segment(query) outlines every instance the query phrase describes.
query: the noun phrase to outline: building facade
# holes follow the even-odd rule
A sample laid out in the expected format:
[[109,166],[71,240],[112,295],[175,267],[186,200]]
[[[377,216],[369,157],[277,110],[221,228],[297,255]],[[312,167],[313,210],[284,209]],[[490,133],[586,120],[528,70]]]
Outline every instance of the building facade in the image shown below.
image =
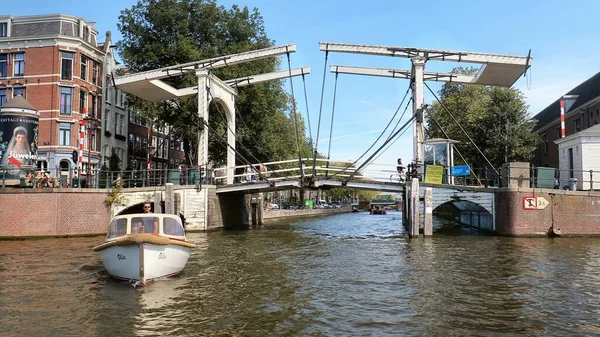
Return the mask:
[[[568,92],[564,95],[576,95],[577,97],[570,107],[568,105],[565,114],[565,125],[566,137],[580,132],[600,123],[600,72],[590,78]],[[535,152],[532,164],[539,167],[549,167],[558,168],[560,159],[558,147],[555,141],[561,138],[561,117],[560,98],[559,98],[532,118],[538,121],[535,130],[541,137],[541,141]]]
[[106,33],[106,38],[102,47],[105,53],[103,71],[105,75],[104,84],[104,98],[102,101],[102,107],[103,113],[102,117],[101,152],[101,164],[108,166],[108,162],[113,150],[119,158],[121,163],[120,168],[125,169],[128,163],[128,146],[127,142],[128,128],[128,116],[126,96],[121,90],[113,87],[112,77],[117,71],[117,64],[112,46],[111,34],[110,31]]
[[[72,175],[76,170],[86,172],[96,169],[100,160],[100,128],[85,129],[84,117],[102,119],[102,109],[103,63],[105,52],[98,46],[97,39],[98,32],[90,22],[83,18],[61,14],[13,17],[9,16],[0,16],[0,105],[12,98],[21,95],[40,113],[38,155],[47,159],[38,162],[38,167],[58,175]],[[92,122],[87,126],[94,126]]]

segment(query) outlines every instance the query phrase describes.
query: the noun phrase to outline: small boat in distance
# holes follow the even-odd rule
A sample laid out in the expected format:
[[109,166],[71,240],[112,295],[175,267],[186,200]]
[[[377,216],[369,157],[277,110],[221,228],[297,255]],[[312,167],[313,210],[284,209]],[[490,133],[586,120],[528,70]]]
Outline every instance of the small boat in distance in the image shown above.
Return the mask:
[[141,213],[116,216],[110,222],[106,238],[104,243],[92,249],[99,252],[105,268],[112,277],[123,280],[138,282],[142,285],[151,280],[174,276],[180,273],[185,266],[190,255],[191,249],[197,246],[193,243],[187,240],[181,220],[178,216],[167,214]]

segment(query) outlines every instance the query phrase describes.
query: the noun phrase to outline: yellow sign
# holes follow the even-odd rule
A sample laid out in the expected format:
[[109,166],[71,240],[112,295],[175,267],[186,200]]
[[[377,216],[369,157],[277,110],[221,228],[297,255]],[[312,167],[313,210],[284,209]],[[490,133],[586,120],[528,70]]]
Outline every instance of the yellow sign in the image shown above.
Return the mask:
[[438,184],[442,184],[443,175],[444,167],[439,165],[427,165],[426,168],[425,181],[423,182],[427,183]]

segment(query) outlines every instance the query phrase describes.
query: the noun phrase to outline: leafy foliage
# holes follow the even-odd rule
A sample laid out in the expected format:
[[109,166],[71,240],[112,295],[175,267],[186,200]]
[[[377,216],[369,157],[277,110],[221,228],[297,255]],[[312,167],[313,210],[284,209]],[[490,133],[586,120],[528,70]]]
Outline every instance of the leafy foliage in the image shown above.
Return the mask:
[[[136,72],[269,47],[273,45],[273,41],[268,38],[265,32],[263,19],[258,10],[234,5],[229,9],[219,5],[213,0],[141,0],[130,8],[121,11],[118,27],[124,38],[118,44],[118,48],[129,71]],[[296,137],[290,112],[292,98],[284,91],[282,81],[274,81],[239,88],[234,114],[236,119],[237,150],[251,162],[288,159],[297,157]],[[128,104],[150,120],[166,123],[173,127],[174,136],[183,138],[187,162],[194,167],[197,162],[196,157],[197,138],[200,122],[197,111],[197,97],[193,96],[179,99],[175,102],[149,103],[132,97]],[[220,143],[220,137],[226,140],[227,131],[225,109],[214,99],[209,106],[209,125],[217,132],[209,132],[209,162],[216,167],[226,163],[227,149]],[[276,71],[280,64],[275,57],[213,70],[214,74],[223,80]],[[196,85],[197,80],[193,74],[170,78],[167,82],[177,88],[187,87]],[[310,147],[305,137],[303,120],[299,117],[300,148],[310,151]]]
[[[539,137],[533,130],[536,122],[529,118],[527,112],[528,107],[525,102],[525,98],[522,92],[516,89],[453,83],[446,83],[439,92],[439,98],[443,105],[436,101],[428,110],[429,116],[427,123],[428,131],[431,138],[446,138],[437,125],[436,119],[451,139],[461,141],[456,146],[465,158],[468,164],[475,168],[490,167],[487,162],[463,132],[458,125],[462,126],[466,132],[483,152],[495,168],[500,167],[505,161],[505,149],[507,134],[507,124],[509,128],[509,161],[529,161],[539,141]],[[473,74],[477,71],[469,68],[455,68],[452,73]],[[459,156],[455,153],[455,164],[459,166],[462,162]],[[450,111],[457,121],[453,121],[444,106]]]

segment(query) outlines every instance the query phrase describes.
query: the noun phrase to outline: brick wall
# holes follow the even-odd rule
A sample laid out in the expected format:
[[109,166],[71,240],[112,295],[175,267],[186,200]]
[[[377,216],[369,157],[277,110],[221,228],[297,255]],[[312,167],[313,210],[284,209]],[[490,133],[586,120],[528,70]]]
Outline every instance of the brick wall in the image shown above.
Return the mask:
[[[567,236],[572,235],[600,235],[600,192],[584,192],[541,189],[499,189],[496,193],[496,229],[498,234],[511,236],[546,235],[550,227],[560,230],[561,235]],[[523,210],[523,198],[528,196],[543,197],[550,203],[542,210]]]
[[0,237],[23,237],[85,235],[101,234],[106,233],[106,229],[110,220],[109,210],[105,207],[103,203],[107,195],[104,191],[77,192],[65,190],[58,192],[40,192],[36,190],[16,190],[11,193],[0,193]]

